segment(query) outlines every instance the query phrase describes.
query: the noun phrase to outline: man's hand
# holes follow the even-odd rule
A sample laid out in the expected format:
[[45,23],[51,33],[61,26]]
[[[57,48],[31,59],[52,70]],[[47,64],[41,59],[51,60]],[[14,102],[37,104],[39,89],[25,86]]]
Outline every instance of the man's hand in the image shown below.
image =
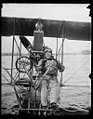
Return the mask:
[[66,69],[65,68],[60,62],[58,69],[59,67],[59,71],[62,72]]

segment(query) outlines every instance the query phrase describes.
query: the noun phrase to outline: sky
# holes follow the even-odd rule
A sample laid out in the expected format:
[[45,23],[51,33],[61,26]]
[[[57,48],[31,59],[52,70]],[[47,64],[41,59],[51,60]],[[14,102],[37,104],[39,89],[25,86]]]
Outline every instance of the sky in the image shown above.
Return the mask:
[[[20,4],[12,3],[14,4],[3,4],[3,6],[1,12],[1,16],[11,17],[34,18],[39,18],[39,17],[43,19],[63,20],[73,21],[90,22],[91,24],[91,17],[89,17],[89,9],[87,9],[87,6],[90,4],[22,4],[24,3]],[[90,50],[91,48],[91,41],[81,41],[71,40],[65,39],[64,44],[64,52],[69,52],[71,53],[75,52],[79,52],[83,50]],[[11,52],[12,50],[12,41],[13,37],[12,36],[10,37],[2,37],[2,42],[1,40],[2,48],[2,52]],[[44,41],[46,45],[52,48],[53,52],[57,51],[56,50],[56,38],[48,38],[44,37]],[[33,37],[27,37],[30,42],[32,42],[33,41]],[[59,41],[59,46],[58,44],[59,48],[61,43],[62,42],[60,38]],[[19,38],[17,35],[16,38],[17,42],[19,42]],[[22,51],[25,52],[26,52],[25,48],[23,48]],[[17,48],[15,46],[15,52]]]

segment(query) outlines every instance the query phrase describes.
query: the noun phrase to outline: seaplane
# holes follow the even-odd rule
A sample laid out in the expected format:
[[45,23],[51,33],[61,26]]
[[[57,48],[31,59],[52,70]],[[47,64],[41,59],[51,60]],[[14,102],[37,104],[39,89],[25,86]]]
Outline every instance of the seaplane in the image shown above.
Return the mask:
[[[52,37],[57,38],[56,43],[56,60],[61,51],[61,62],[63,65],[63,47],[65,38],[67,38],[69,40],[74,40],[74,39],[78,40],[87,41],[91,41],[91,24],[87,22],[66,21],[57,20],[53,20],[37,18],[25,18],[5,17],[1,17],[1,36],[13,36],[12,50],[11,63],[11,69],[4,68],[4,69],[8,74],[10,77],[11,81],[9,81],[5,76],[4,78],[8,81],[7,85],[11,85],[13,88],[14,89],[18,104],[18,107],[13,109],[18,110],[19,113],[25,112],[29,114],[36,115],[41,115],[43,111],[44,113],[44,115],[51,114],[51,109],[49,109],[49,104],[46,109],[42,109],[41,105],[40,96],[40,92],[39,87],[40,89],[40,84],[47,73],[47,70],[45,73],[40,79],[40,75],[37,73],[33,75],[33,73],[36,69],[36,65],[40,59],[44,56],[44,50],[43,52],[44,47],[45,47],[43,38],[46,37]],[[18,57],[15,62],[14,61],[14,49],[15,45],[16,45],[19,52],[18,55]],[[25,47],[28,53],[27,57],[23,55],[21,51],[21,45],[22,45]],[[24,36],[33,36],[33,44],[31,44],[31,42]],[[59,50],[58,47],[58,38],[61,38],[62,40],[62,45],[61,43]],[[20,46],[17,42],[15,36],[17,35],[19,36],[20,44],[21,44]],[[13,76],[14,70],[13,63],[16,63],[15,64],[16,72],[14,78]],[[61,74],[60,85],[61,87],[64,86],[62,82],[62,72]],[[10,73],[9,71],[10,69]]]

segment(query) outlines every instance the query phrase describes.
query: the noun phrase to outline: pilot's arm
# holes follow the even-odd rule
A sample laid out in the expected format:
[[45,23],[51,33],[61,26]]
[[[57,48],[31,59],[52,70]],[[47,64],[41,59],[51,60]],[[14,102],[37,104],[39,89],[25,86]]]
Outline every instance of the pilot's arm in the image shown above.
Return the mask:
[[62,64],[63,63],[58,62],[58,68],[60,72],[62,72],[66,69],[65,68]]
[[43,59],[41,59],[38,63],[36,67],[37,71],[43,70],[42,69],[42,65]]

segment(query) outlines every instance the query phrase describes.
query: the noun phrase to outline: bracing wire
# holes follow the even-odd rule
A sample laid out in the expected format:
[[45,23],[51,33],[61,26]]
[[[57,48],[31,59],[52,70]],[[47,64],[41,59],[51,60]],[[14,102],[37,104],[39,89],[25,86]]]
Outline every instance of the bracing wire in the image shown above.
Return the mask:
[[86,64],[88,60],[87,60],[74,72],[63,84],[63,85],[69,80],[71,79],[73,75],[77,73],[84,65],[85,67],[85,63]]
[[20,49],[17,42],[15,38],[14,38],[16,45],[20,53]]
[[[11,84],[10,81],[3,74],[2,75],[7,80],[8,84],[7,83],[4,83],[5,85],[11,85],[13,87],[13,82]],[[13,77],[11,77],[10,73],[5,69],[5,70],[8,74],[13,80],[15,82],[17,79],[18,76],[17,77],[15,77],[15,79]],[[24,91],[25,89],[23,89],[22,87],[18,86],[22,90],[23,89]],[[18,74],[18,73],[17,73]],[[16,76],[16,75],[15,76]]]
[[2,74],[1,74],[4,78],[5,79],[6,79],[9,84],[12,85],[12,83],[10,83],[8,79]]

